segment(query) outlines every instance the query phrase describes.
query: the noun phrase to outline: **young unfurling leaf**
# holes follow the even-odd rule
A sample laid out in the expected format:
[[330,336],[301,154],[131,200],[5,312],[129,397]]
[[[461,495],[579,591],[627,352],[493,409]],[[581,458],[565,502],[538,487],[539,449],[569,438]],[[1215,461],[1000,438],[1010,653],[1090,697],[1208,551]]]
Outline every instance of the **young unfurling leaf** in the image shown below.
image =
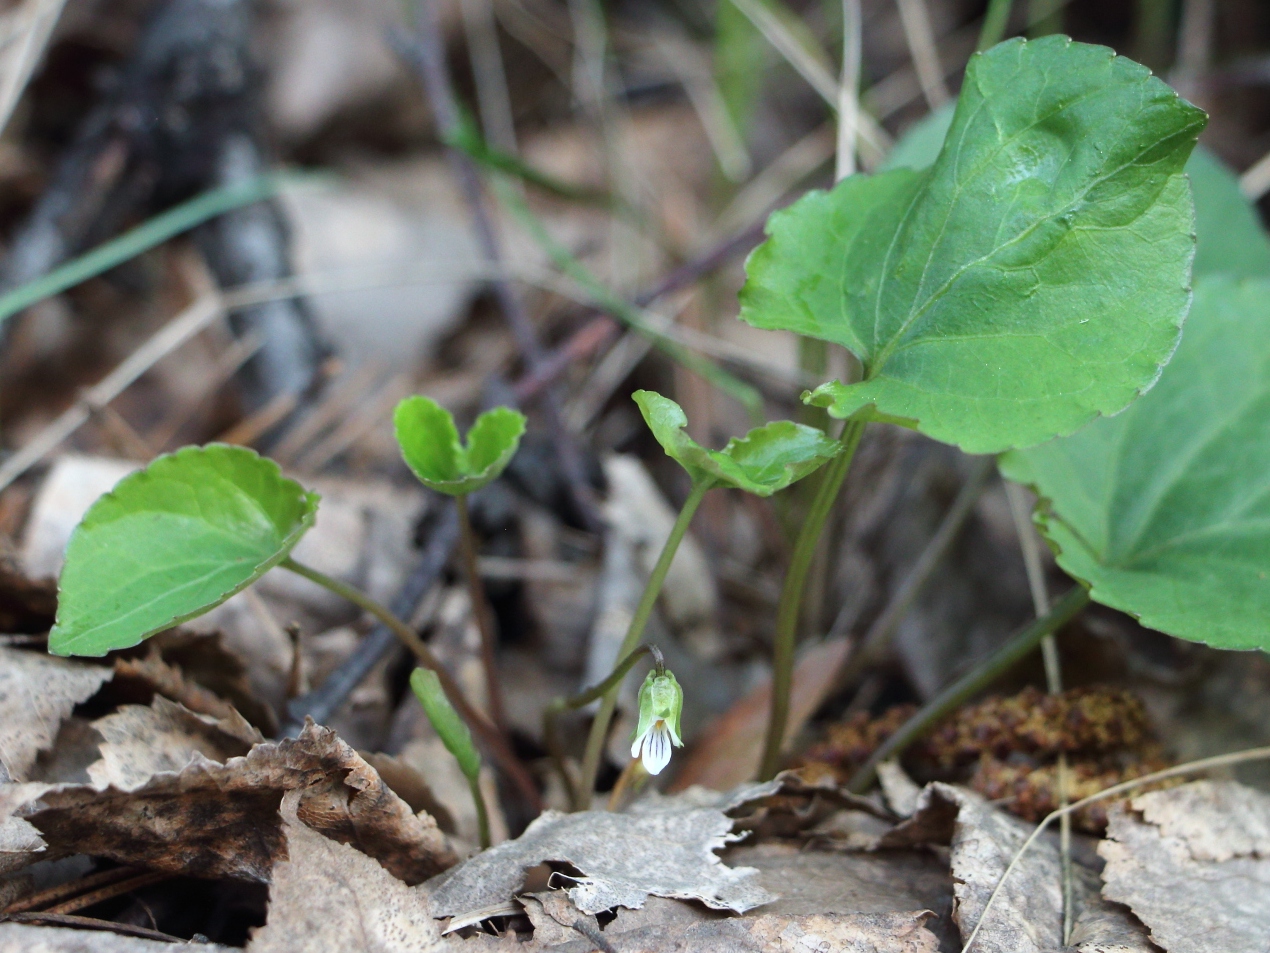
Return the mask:
[[857,384],[828,383],[810,398],[843,419],[857,413],[913,424],[928,435],[977,453],[1027,446],[1076,430],[1099,414],[1116,414],[1152,384],[1175,347],[1188,306],[1195,223],[1188,186],[1182,171],[1206,118],[1143,67],[1108,50],[1055,36],[1035,41],[1012,40],[972,58],[945,146],[928,171],[905,169],[845,179],[830,192],[813,192],[769,220],[767,241],[750,257],[741,317],[758,327],[784,329],[844,345],[861,360],[865,376]]
[[525,427],[525,417],[517,411],[503,407],[495,408],[480,415],[469,432],[466,446],[461,442],[452,414],[422,394],[402,400],[394,414],[395,433],[404,459],[421,482],[433,490],[450,496],[466,495],[485,486],[500,475],[516,452]]
[[158,458],[145,468],[124,478],[113,490],[95,502],[70,538],[60,579],[57,620],[49,638],[49,650],[55,654],[98,656],[137,644],[149,636],[207,612],[246,587],[284,559],[315,520],[319,497],[282,475],[278,465],[245,448],[223,445],[187,448]]
[[675,402],[655,392],[640,390],[633,395],[648,425],[666,453],[682,465],[696,484],[707,480],[715,485],[735,487],[760,496],[769,496],[810,474],[841,451],[841,445],[817,429],[786,421],[771,423],[750,431],[745,437],[732,439],[722,451],[706,450],[684,432],[687,420],[682,408]]

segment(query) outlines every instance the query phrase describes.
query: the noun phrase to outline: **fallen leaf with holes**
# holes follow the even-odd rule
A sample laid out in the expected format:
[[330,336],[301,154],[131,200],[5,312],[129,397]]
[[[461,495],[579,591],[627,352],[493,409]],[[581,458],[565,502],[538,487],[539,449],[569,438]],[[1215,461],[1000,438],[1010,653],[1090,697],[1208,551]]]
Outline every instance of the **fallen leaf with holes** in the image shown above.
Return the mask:
[[[298,815],[309,826],[339,841],[352,842],[406,882],[418,882],[456,863],[456,855],[430,815],[417,814],[385,784],[373,768],[333,732],[309,723],[298,738],[257,745],[223,762],[209,759],[206,749],[224,753],[235,741],[246,749],[246,742],[161,698],[145,716],[127,708],[100,721],[107,737],[102,759],[89,772],[107,784],[14,785],[9,794],[16,803],[5,816],[30,824],[48,844],[48,857],[80,853],[190,876],[223,877],[265,882],[283,843],[276,810],[284,793],[303,791]],[[149,755],[125,736],[108,740],[125,725],[147,724],[154,731],[166,718],[181,729],[149,741],[155,750]],[[149,768],[157,770],[147,780],[138,777]]]
[[95,694],[112,675],[109,668],[51,657],[45,653],[0,647],[0,781],[25,781],[40,752],[49,748],[55,738],[63,720],[70,715],[75,706]]
[[617,906],[639,908],[649,895],[697,900],[712,908],[743,912],[775,898],[754,882],[756,870],[728,868],[714,853],[733,840],[731,820],[719,810],[707,809],[621,814],[596,811],[568,814],[547,812],[532,823],[520,838],[495,846],[451,870],[433,886],[432,902],[437,916],[459,916],[508,902],[521,890],[526,871],[545,862],[567,863],[581,872],[581,878],[567,893],[580,910],[591,915]]
[[355,950],[367,953],[439,953],[450,948],[431,912],[426,895],[401,883],[370,858],[351,847],[333,841],[312,830],[297,816],[302,796],[298,790],[283,797],[280,812],[287,854],[273,866],[267,924],[255,932],[248,947],[249,953],[327,953],[338,950]]
[[[12,923],[0,923],[0,953],[170,953],[179,948],[170,943],[119,935],[111,932],[47,927]],[[201,953],[231,953],[232,947],[206,943],[191,947]]]
[[[947,784],[935,783],[924,788],[912,817],[881,838],[878,846],[886,848],[944,843],[950,844],[954,902],[952,917],[966,942],[983,915],[990,897],[1033,827],[993,806],[976,793]],[[1064,947],[1061,864],[1057,845],[1043,837],[1032,846],[1001,889],[975,941],[975,953],[1052,953]],[[1074,864],[1075,914],[1082,927],[1082,939],[1071,948],[1081,953],[1150,950],[1142,925],[1098,896],[1094,872]]]
[[1106,860],[1104,896],[1128,906],[1146,924],[1155,943],[1172,953],[1266,953],[1268,932],[1267,915],[1270,910],[1270,796],[1232,781],[1199,781],[1178,788],[1139,795],[1111,814],[1107,837],[1098,850]]

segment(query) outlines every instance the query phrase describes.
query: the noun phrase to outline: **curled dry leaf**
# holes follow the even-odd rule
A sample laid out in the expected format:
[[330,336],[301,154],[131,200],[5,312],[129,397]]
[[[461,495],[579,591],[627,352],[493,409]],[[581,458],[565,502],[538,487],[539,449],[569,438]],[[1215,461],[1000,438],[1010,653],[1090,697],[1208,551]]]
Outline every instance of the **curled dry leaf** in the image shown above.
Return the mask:
[[368,953],[429,953],[450,949],[432,915],[426,896],[395,879],[374,861],[353,848],[322,837],[298,818],[302,794],[296,790],[283,797],[280,812],[287,856],[274,864],[267,923],[251,938],[249,953],[328,953],[335,950],[356,950]]
[[[416,813],[383,782],[375,770],[333,732],[309,723],[298,738],[255,745],[244,755],[221,763],[209,759],[198,747],[215,737],[217,745],[233,744],[233,736],[186,712],[183,717],[189,746],[185,766],[172,770],[181,752],[179,737],[166,739],[150,763],[161,771],[136,784],[137,770],[145,758],[134,746],[108,741],[104,748],[117,744],[114,758],[106,757],[93,769],[104,780],[124,783],[129,789],[79,784],[13,786],[13,809],[6,813],[0,802],[0,817],[17,816],[34,827],[48,844],[49,856],[82,853],[185,875],[265,881],[283,843],[276,812],[281,797],[289,791],[303,791],[298,812],[307,825],[337,840],[353,843],[401,879],[416,883],[452,865],[458,859],[430,816]],[[171,715],[178,706],[159,700],[155,716]],[[107,731],[122,725],[107,718]]]
[[0,647],[0,781],[26,781],[39,753],[51,745],[63,720],[70,715],[75,705],[91,697],[111,676],[111,669],[51,657],[42,653]]
[[159,695],[150,706],[130,705],[93,722],[93,726],[106,742],[100,745],[101,760],[88,767],[89,778],[99,788],[113,787],[122,791],[131,791],[146,785],[156,774],[181,772],[196,755],[221,763],[247,754],[254,745],[264,741],[263,737],[236,712],[218,721],[195,713]]
[[1111,814],[1107,838],[1098,851],[1106,859],[1104,897],[1128,905],[1147,926],[1155,943],[1172,953],[1264,953],[1267,941],[1266,917],[1270,906],[1270,796],[1230,781],[1199,781],[1179,788],[1142,794]]
[[545,862],[568,863],[583,874],[568,894],[581,911],[592,914],[618,906],[640,908],[649,895],[697,900],[712,908],[744,911],[775,899],[753,881],[756,870],[726,868],[714,853],[732,840],[732,821],[719,810],[699,809],[620,814],[594,811],[567,815],[549,811],[533,822],[519,839],[500,844],[448,872],[432,891],[436,916],[458,916],[507,902],[522,889],[526,871]]
[[[111,932],[47,927],[13,923],[0,923],[0,953],[168,953],[181,948],[165,942],[119,935]],[[229,953],[233,948],[220,945],[203,943],[192,948],[201,953]]]

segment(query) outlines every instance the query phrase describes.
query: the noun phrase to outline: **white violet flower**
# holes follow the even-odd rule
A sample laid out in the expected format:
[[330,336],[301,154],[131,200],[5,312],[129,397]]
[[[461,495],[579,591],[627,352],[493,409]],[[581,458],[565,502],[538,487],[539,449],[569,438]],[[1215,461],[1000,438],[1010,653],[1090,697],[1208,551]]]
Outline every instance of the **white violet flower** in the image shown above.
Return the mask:
[[651,775],[658,775],[670,761],[673,746],[682,747],[683,743],[680,736],[680,719],[684,694],[672,672],[664,670],[659,674],[655,669],[650,671],[639,691],[639,721],[631,751],[632,758],[642,758],[644,769]]

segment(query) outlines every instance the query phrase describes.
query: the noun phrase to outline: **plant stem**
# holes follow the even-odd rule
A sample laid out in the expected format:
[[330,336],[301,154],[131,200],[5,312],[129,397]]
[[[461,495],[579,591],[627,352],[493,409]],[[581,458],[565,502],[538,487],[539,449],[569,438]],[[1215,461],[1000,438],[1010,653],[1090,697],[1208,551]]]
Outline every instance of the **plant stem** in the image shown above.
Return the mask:
[[1088,591],[1078,584],[1052,606],[1050,611],[1013,636],[998,650],[926,704],[886,741],[850,779],[848,789],[856,794],[866,790],[873,781],[879,764],[899,754],[948,714],[985,687],[1035,649],[1043,639],[1071,620],[1090,601]]
[[788,717],[794,658],[803,593],[821,533],[840,491],[863,433],[865,424],[851,420],[846,426],[841,438],[843,449],[825,468],[818,490],[800,530],[786,575],[777,609],[773,659],[772,705],[759,775],[761,780],[770,780],[777,773]]
[[977,51],[982,51],[994,46],[1004,38],[1009,22],[1012,5],[1012,0],[990,0],[983,23],[977,47]]
[[477,548],[466,496],[460,495],[455,497],[460,529],[460,551],[467,580],[472,613],[479,631],[482,663],[485,671],[489,709],[493,723],[505,735],[507,731],[505,709],[497,670],[495,625],[478,567]]
[[[638,645],[678,548],[706,492],[714,485],[713,481],[704,480],[694,485],[673,526],[644,590],[618,653],[619,658],[625,659]],[[616,706],[620,679],[609,677],[614,683],[604,690],[600,707],[592,724],[585,751],[578,794],[578,809],[588,809],[591,801],[608,728]]]
[[471,729],[481,737],[493,758],[497,761],[536,812],[541,809],[541,800],[531,775],[515,755],[498,729],[468,702],[454,679],[413,629],[380,603],[359,590],[287,556],[279,566],[306,578],[353,603],[383,623],[413,652],[421,665],[435,672],[448,699]]
[[483,793],[480,787],[479,774],[468,779],[471,792],[477,816],[479,843],[482,850],[488,849],[492,846],[488,812]]
[[543,711],[543,732],[544,742],[565,785],[570,802],[577,810],[579,802],[578,794],[566,769],[556,729],[558,716],[566,710],[576,710],[596,700],[620,683],[637,661],[645,655],[652,654],[656,660],[659,668],[664,671],[661,653],[655,646],[646,645],[638,647],[625,657],[601,683],[576,695],[566,698],[555,698]]

